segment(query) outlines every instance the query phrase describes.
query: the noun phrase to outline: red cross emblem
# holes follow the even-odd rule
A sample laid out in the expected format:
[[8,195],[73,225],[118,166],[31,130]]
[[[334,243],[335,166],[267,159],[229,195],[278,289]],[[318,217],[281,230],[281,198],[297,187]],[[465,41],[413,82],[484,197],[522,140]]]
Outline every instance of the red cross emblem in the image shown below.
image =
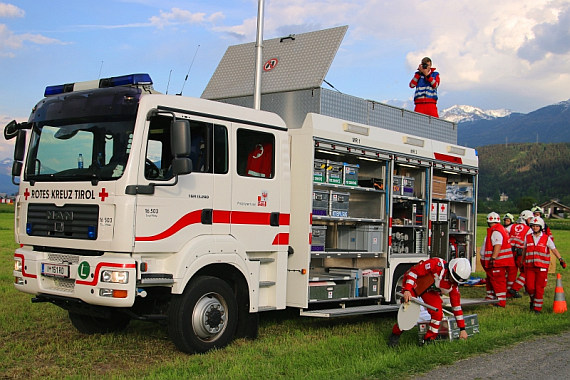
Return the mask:
[[104,199],[110,195],[106,192],[105,187],[104,189],[103,187],[101,192],[99,192],[99,197],[100,197],[102,202],[106,200]]
[[30,195],[29,190],[28,192],[28,188],[26,188],[24,193],[25,199],[26,201]]

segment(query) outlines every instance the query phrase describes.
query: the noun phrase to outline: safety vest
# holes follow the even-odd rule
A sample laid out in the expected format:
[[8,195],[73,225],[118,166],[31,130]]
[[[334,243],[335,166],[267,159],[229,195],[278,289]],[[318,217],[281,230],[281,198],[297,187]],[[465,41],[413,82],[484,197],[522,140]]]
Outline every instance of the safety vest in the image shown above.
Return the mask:
[[487,229],[487,236],[486,238],[484,255],[481,259],[482,265],[486,269],[490,260],[492,258],[493,250],[493,246],[491,240],[491,236],[494,231],[500,232],[503,238],[502,244],[498,255],[494,261],[494,267],[506,267],[515,265],[511,247],[511,245],[509,242],[509,237],[504,227],[501,224],[497,223],[491,227]]
[[529,267],[548,268],[550,263],[550,254],[547,245],[549,236],[541,232],[541,235],[536,245],[532,233],[526,237],[526,244],[527,244],[525,260],[525,266]]
[[523,223],[517,223],[513,225],[510,231],[509,240],[512,246],[516,248],[524,248],[525,239],[528,232],[530,228],[529,226]]

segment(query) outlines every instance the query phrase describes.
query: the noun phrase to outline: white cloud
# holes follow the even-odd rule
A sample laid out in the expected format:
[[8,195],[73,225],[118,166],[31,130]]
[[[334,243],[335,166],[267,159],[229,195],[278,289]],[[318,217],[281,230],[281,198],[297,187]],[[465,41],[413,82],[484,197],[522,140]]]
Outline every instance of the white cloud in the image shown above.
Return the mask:
[[185,10],[177,8],[173,8],[168,12],[160,11],[160,15],[151,17],[149,20],[151,25],[161,29],[167,26],[182,24],[201,24],[206,22],[210,23],[214,23],[224,18],[223,12],[216,12],[208,16],[206,13],[200,12],[195,13]]
[[25,13],[24,10],[21,9],[11,4],[5,3],[0,3],[0,17],[7,18],[24,17]]

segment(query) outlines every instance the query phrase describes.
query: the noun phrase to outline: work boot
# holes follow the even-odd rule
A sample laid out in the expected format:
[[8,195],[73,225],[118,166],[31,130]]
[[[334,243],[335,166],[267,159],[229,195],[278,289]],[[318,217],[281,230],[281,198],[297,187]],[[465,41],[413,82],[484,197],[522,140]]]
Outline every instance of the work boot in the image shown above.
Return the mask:
[[394,347],[398,346],[400,337],[400,335],[397,335],[393,333],[392,332],[389,338],[388,346],[390,347]]
[[522,297],[519,293],[518,291],[511,289],[508,290],[508,291],[511,296],[511,298],[520,298]]

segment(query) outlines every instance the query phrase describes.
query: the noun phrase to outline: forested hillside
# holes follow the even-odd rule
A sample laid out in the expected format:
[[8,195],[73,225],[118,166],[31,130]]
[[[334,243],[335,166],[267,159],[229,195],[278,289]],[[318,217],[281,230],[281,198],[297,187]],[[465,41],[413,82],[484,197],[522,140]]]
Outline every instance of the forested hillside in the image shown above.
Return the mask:
[[[519,202],[534,202],[539,203],[552,199],[558,199],[565,204],[570,204],[570,143],[555,143],[551,144],[521,143],[523,144],[493,145],[478,147],[480,172],[479,183],[479,200],[480,206],[485,206],[488,197],[493,201],[498,201],[500,193],[504,193],[509,196],[509,203],[516,208]],[[481,211],[485,211],[485,207],[479,207]]]

